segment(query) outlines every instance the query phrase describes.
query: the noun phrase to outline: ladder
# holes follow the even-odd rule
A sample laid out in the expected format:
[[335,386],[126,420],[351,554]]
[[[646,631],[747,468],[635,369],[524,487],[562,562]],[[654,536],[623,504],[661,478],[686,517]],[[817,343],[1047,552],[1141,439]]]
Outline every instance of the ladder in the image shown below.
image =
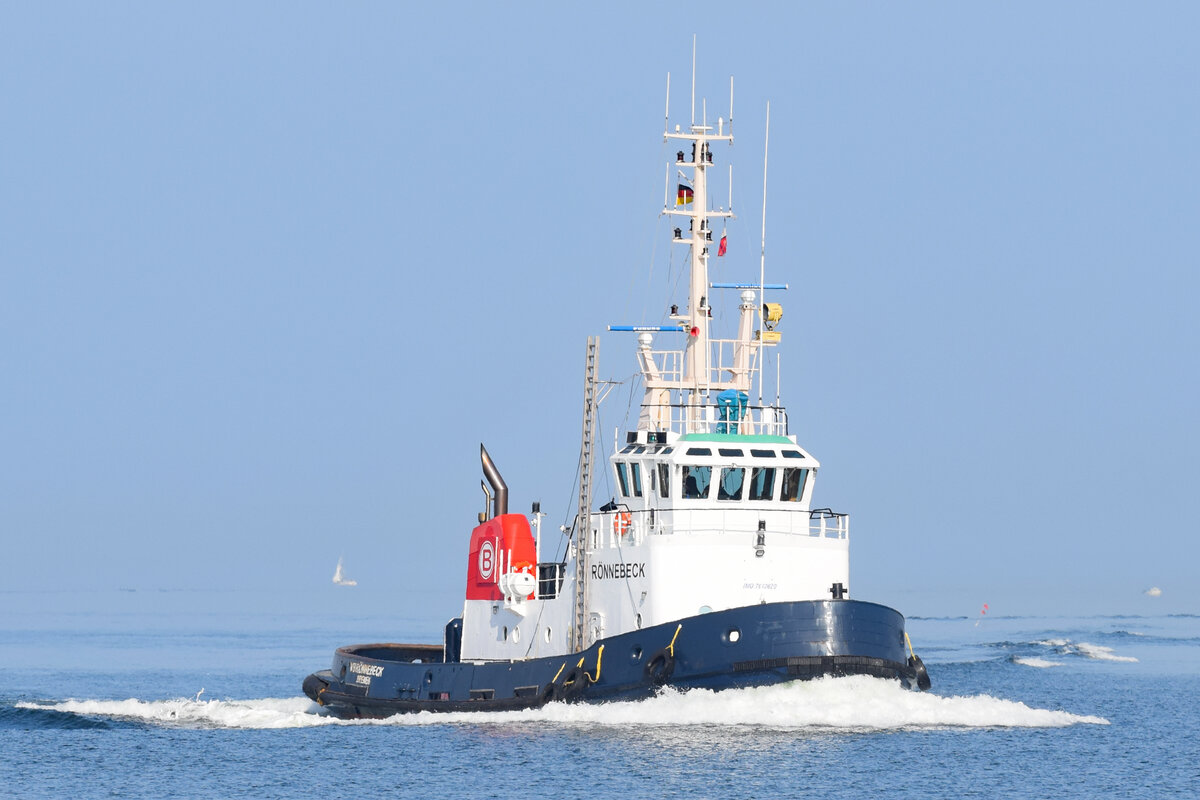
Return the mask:
[[580,461],[580,477],[576,534],[576,563],[574,613],[574,624],[572,632],[572,649],[576,652],[586,649],[586,622],[588,603],[587,584],[592,488],[593,446],[597,405],[596,394],[596,377],[599,337],[588,337],[586,351],[583,425]]

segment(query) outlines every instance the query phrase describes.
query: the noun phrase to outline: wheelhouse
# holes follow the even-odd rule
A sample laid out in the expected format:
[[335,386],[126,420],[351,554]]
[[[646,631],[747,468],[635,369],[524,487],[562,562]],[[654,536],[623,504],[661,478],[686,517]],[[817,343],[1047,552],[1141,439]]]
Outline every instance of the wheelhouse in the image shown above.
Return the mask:
[[[807,508],[818,463],[809,454],[785,437],[759,437],[714,434],[702,437],[682,436],[672,445],[628,444],[612,458],[616,490],[615,503],[633,508],[714,506],[729,507],[752,504],[757,506]],[[778,440],[769,442],[755,441],[763,438]]]

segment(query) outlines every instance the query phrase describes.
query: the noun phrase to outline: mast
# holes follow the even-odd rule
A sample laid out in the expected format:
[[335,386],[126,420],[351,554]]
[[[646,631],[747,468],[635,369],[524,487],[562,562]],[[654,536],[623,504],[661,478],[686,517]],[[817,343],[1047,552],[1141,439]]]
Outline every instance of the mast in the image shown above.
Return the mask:
[[[785,289],[786,285],[764,284],[761,262],[758,282],[709,282],[711,248],[724,242],[713,237],[714,222],[727,220],[737,218],[732,209],[732,166],[729,170],[729,206],[711,207],[708,171],[714,166],[713,147],[716,142],[732,143],[733,81],[730,77],[730,118],[717,117],[715,126],[708,123],[706,99],[701,101],[701,115],[697,120],[693,87],[692,120],[685,130],[681,124],[670,125],[670,77],[668,73],[664,142],[676,142],[674,162],[677,191],[672,195],[670,165],[667,169],[662,215],[687,218],[686,233],[681,219],[672,223],[673,243],[689,247],[687,306],[671,305],[669,325],[610,325],[608,330],[638,332],[638,360],[645,390],[636,430],[650,432],[672,431],[678,434],[726,432],[725,420],[734,421],[736,431],[746,433],[786,432],[786,418],[781,409],[748,406],[756,372],[761,376],[763,348],[778,344],[780,334],[773,329],[781,314],[778,303],[770,304],[770,319],[764,319],[763,298],[766,289]],[[741,289],[736,338],[712,338],[713,289]],[[655,348],[653,332],[682,335],[684,342],[664,349]],[[759,318],[759,330],[754,329],[755,318]]]
[[724,120],[719,117],[716,132],[703,118],[700,124],[692,123],[686,133],[677,125],[675,131],[664,131],[664,140],[678,140],[691,146],[690,158],[684,149],[677,152],[676,163],[680,180],[675,207],[663,210],[668,215],[689,218],[689,237],[683,238],[681,227],[675,241],[690,244],[690,275],[687,314],[673,317],[684,325],[686,340],[681,388],[687,398],[689,428],[698,423],[704,395],[713,385],[709,326],[711,306],[708,295],[708,263],[712,234],[711,218],[733,218],[732,210],[709,210],[707,170],[713,165],[711,144],[720,141],[733,142],[733,136],[724,132]]

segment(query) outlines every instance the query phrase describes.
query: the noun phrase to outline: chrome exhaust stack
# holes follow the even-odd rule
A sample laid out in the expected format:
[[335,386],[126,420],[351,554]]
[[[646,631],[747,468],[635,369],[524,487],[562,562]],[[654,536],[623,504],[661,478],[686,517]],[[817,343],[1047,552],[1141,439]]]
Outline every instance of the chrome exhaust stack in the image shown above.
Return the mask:
[[480,450],[483,472],[494,493],[492,516],[499,516],[507,513],[508,505],[508,487],[495,466],[486,449],[481,442]]

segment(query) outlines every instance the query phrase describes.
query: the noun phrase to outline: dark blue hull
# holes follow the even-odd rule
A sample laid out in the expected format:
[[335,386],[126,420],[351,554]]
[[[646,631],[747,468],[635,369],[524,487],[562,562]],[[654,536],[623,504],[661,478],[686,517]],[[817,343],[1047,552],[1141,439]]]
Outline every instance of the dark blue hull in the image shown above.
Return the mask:
[[308,675],[302,687],[308,696],[337,715],[348,717],[384,717],[407,712],[530,709],[554,701],[600,702],[646,698],[666,684],[679,689],[702,688],[714,690],[765,685],[813,677],[861,674],[899,680],[907,686],[929,687],[923,665],[905,647],[904,617],[892,608],[851,599],[763,604],[710,613],[606,638],[582,653],[510,662],[445,662],[443,646],[386,644],[348,646],[336,650],[332,669]]

